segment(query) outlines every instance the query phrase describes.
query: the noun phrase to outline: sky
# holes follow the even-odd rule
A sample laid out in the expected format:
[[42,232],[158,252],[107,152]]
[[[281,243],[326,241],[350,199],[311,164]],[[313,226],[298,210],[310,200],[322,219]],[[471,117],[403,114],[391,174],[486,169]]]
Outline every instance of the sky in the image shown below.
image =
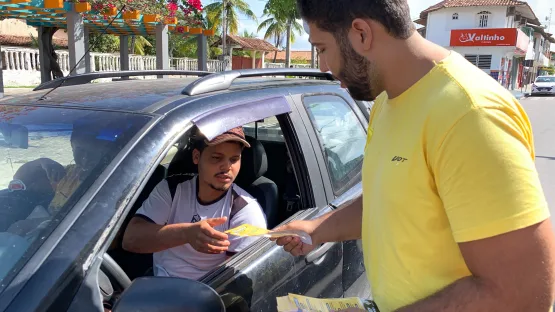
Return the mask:
[[[555,1],[551,0],[529,0],[528,2],[534,11],[540,22],[544,22],[548,14],[551,7],[553,10],[551,26],[551,33],[555,33]],[[413,20],[417,19],[420,12],[433,5],[441,1],[442,0],[408,0]],[[263,38],[264,32],[256,33],[258,25],[255,21],[250,20],[243,16],[240,16],[240,22],[239,33],[242,34],[244,30],[255,33],[259,38]],[[263,10],[266,0],[246,0],[249,4],[252,10],[258,18],[258,22],[262,22],[265,18],[263,15]],[[310,50],[310,45],[308,41],[308,35],[304,32],[301,36],[297,36],[296,40],[292,45],[292,50]],[[212,0],[205,0],[206,4],[214,1]],[[555,45],[552,45],[552,50],[555,50]]]

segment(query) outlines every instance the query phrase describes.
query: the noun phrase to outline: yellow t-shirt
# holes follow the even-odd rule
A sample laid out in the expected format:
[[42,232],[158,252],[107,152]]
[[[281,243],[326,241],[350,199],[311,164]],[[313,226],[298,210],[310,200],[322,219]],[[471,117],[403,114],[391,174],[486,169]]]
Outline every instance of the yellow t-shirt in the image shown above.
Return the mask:
[[365,263],[374,298],[381,312],[392,311],[430,296],[460,278],[471,275],[456,243],[481,239],[523,228],[541,222],[550,216],[534,163],[534,149],[531,126],[528,117],[516,99],[498,83],[453,51],[446,59],[439,63],[423,78],[397,98],[391,99],[384,93],[377,98],[371,116],[363,168],[363,194],[364,207],[362,232]]

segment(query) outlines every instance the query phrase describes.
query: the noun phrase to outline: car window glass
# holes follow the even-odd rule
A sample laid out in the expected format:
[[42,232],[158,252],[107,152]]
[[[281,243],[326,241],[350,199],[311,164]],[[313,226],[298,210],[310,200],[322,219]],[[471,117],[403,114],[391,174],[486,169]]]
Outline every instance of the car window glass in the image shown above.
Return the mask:
[[257,122],[253,122],[245,125],[244,126],[245,135],[255,137],[259,140],[281,142],[285,142],[285,140],[278,121],[276,117],[270,117],[263,120]]
[[363,157],[366,138],[366,131],[350,106],[341,97],[328,95],[305,96],[303,101],[311,121],[314,127],[327,160],[327,165],[335,195],[339,195],[359,180]]
[[32,255],[79,198],[90,186],[123,147],[151,117],[111,112],[93,112],[85,110],[21,106],[0,105],[0,154],[3,158],[0,164],[0,279],[1,283],[0,291],[7,285],[9,276],[13,276],[21,265]]
[[548,83],[550,82],[555,83],[555,76],[553,77],[538,77],[536,80],[536,82],[541,83],[541,82],[546,83],[546,82]]

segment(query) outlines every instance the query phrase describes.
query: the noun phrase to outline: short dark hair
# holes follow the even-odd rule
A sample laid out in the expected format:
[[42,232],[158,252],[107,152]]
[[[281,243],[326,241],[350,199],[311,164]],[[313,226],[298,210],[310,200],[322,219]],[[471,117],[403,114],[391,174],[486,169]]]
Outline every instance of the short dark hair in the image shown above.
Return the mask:
[[400,39],[406,39],[412,35],[416,28],[411,20],[409,6],[407,0],[297,0],[297,7],[302,18],[306,21],[317,25],[321,29],[334,34],[342,33],[346,30],[351,27],[352,21],[357,18],[364,18],[373,20],[383,25],[393,37]]
[[202,155],[202,153],[207,146],[207,145],[203,139],[195,139],[193,140],[192,141],[192,148],[198,150]]

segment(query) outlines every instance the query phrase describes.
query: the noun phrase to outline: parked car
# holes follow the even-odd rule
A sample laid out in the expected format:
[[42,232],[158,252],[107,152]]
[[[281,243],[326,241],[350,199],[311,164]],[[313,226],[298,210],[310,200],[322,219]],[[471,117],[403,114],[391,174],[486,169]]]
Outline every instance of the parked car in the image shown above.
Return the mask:
[[531,95],[555,95],[555,76],[538,76],[532,85],[532,88]]
[[[361,193],[361,168],[371,103],[354,101],[330,74],[300,69],[263,69],[217,73],[164,71],[97,73],[62,78],[40,86],[33,92],[0,101],[0,152],[7,157],[0,165],[0,242],[0,311],[102,311],[103,306],[123,311],[156,307],[157,311],[199,304],[204,300],[220,300],[228,311],[276,311],[276,297],[294,293],[317,297],[370,297],[370,289],[364,271],[360,241],[324,244],[305,257],[294,257],[266,238],[261,238],[195,282],[164,278],[142,277],[152,263],[152,254],[135,254],[122,250],[121,239],[129,220],[158,183],[169,176],[195,174],[188,142],[192,127],[196,126],[210,139],[234,127],[243,125],[251,143],[260,148],[245,149],[242,168],[236,183],[254,195],[262,205],[271,228],[299,219],[310,219],[333,210]],[[189,75],[185,78],[129,80],[136,75]],[[117,81],[98,84],[87,83],[95,78],[124,77]],[[298,76],[304,79],[285,79],[284,76]],[[184,289],[199,289],[198,295]],[[260,183],[276,187],[260,188]],[[62,166],[51,166],[51,159]]]

